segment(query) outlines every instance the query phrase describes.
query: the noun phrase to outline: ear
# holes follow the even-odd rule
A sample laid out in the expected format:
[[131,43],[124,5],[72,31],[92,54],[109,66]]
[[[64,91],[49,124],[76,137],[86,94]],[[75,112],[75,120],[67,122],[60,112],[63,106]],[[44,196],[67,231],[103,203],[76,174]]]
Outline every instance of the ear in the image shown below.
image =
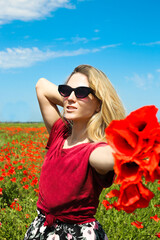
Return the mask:
[[96,112],[98,113],[101,109],[102,102],[99,100],[99,103],[97,107]]
[[101,105],[99,105],[96,110],[96,114],[97,113],[101,110]]

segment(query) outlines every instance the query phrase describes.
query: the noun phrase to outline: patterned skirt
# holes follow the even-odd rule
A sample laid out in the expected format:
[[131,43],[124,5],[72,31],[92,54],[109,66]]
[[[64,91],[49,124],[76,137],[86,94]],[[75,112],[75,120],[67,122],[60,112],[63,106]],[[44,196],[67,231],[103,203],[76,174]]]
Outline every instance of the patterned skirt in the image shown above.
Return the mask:
[[57,221],[50,227],[48,226],[44,226],[45,219],[45,215],[44,215],[38,210],[37,209],[38,215],[31,224],[27,231],[25,235],[24,240],[108,240],[108,239],[102,227],[98,221],[82,224],[70,224]]

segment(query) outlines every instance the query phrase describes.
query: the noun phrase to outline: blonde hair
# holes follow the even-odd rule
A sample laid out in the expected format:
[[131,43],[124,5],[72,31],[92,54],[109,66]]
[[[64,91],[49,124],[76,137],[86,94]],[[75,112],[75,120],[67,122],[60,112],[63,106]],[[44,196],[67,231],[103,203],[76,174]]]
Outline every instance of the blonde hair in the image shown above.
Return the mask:
[[109,125],[112,120],[119,120],[124,118],[125,116],[125,111],[122,103],[119,97],[111,83],[106,75],[101,71],[89,65],[78,65],[80,66],[76,67],[69,77],[67,81],[68,82],[72,75],[76,73],[81,73],[85,75],[88,79],[89,85],[94,91],[96,96],[100,101],[101,103],[101,107],[100,111],[95,113],[91,118],[88,123],[87,127],[87,131],[89,139],[94,142],[105,141],[106,143],[105,132],[105,128]]

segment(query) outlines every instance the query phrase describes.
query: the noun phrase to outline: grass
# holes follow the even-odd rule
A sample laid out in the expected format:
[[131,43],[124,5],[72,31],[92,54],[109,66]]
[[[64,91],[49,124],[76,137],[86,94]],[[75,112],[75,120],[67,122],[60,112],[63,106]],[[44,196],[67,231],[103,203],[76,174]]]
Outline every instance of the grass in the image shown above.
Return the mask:
[[[15,123],[17,124],[9,123],[0,123],[0,132],[1,136],[0,141],[0,204],[1,208],[0,213],[0,240],[22,240],[27,229],[32,221],[36,216],[36,204],[38,197],[38,183],[41,167],[45,153],[45,146],[48,136],[42,123]],[[156,182],[148,184],[148,187],[156,196],[152,199],[148,208],[138,209],[132,214],[128,214],[123,211],[118,211],[114,209],[106,210],[102,203],[103,199],[106,199],[105,196],[110,190],[118,187],[113,184],[110,188],[103,190],[100,196],[99,206],[96,215],[97,220],[101,223],[109,239],[110,240],[143,240],[158,239],[156,233],[160,232],[160,221],[157,222],[149,217],[157,215],[160,218],[160,207],[155,207],[156,204],[160,204],[160,193],[158,189],[159,185],[157,180]],[[142,222],[143,228],[139,229],[130,224],[135,221]]]

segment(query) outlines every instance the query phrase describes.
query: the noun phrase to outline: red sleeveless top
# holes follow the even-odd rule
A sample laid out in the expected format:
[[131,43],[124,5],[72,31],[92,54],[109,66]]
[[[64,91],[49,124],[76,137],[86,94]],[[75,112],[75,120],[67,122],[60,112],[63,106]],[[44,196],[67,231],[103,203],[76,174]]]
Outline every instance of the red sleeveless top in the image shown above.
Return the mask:
[[97,143],[83,143],[63,150],[64,140],[72,133],[68,123],[66,125],[60,117],[55,123],[52,128],[46,148],[49,149],[46,155],[41,171],[39,186],[39,196],[37,206],[46,216],[46,221],[44,225],[52,225],[56,219],[67,223],[78,223],[80,224],[88,222],[95,221],[94,215],[99,203],[99,195],[104,187],[109,187],[112,183],[114,175],[114,171],[110,171],[102,180],[95,170],[89,165],[89,156],[94,149],[100,146],[106,146],[105,142]]

